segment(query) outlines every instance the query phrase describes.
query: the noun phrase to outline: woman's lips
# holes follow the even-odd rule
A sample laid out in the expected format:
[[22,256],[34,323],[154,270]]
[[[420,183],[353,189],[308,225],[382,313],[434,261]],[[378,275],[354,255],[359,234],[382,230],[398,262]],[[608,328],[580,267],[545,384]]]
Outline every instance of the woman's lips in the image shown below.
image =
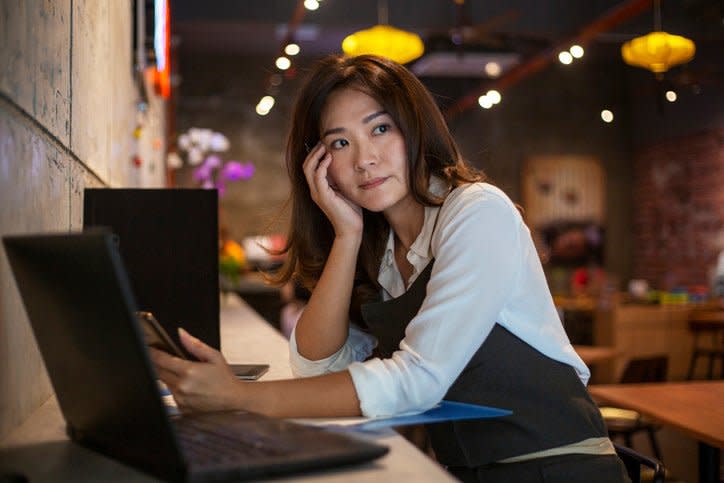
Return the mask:
[[366,190],[372,189],[384,183],[387,179],[387,177],[378,177],[380,178],[375,178],[359,186],[361,189]]

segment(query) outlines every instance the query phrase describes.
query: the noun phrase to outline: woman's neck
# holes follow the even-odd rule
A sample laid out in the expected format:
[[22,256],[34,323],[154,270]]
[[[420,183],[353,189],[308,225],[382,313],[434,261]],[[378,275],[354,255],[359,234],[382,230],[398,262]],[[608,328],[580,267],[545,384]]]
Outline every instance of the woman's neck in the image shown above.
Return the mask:
[[399,206],[395,209],[386,211],[384,215],[394,233],[396,238],[395,243],[400,242],[407,252],[420,233],[422,229],[424,221],[424,206],[411,199],[403,206]]

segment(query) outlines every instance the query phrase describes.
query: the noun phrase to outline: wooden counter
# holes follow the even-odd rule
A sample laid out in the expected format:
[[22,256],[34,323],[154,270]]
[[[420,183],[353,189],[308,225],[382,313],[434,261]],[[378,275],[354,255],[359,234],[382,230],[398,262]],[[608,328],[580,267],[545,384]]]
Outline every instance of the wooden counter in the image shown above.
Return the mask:
[[[686,379],[689,364],[693,346],[693,337],[688,327],[688,323],[691,313],[702,308],[701,304],[661,305],[633,304],[628,303],[614,303],[610,308],[600,307],[596,310],[594,326],[594,344],[614,348],[618,355],[614,360],[599,364],[598,368],[599,382],[617,382],[627,362],[632,358],[659,355],[667,355],[669,360],[668,369],[668,380],[679,381]],[[702,377],[705,370],[702,366],[694,377]]]

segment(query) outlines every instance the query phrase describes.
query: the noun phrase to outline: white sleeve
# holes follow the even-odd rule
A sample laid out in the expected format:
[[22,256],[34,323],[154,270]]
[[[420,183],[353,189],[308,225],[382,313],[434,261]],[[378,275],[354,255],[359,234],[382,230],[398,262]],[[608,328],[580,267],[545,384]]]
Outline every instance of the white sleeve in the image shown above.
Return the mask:
[[292,331],[289,341],[290,351],[290,364],[292,372],[295,377],[309,377],[331,372],[336,372],[346,369],[351,362],[362,361],[369,357],[377,344],[377,339],[372,335],[361,330],[353,324],[350,324],[348,337],[344,345],[335,353],[323,359],[317,360],[310,360],[299,354],[296,342],[295,327]]
[[432,243],[435,260],[425,299],[418,313],[408,325],[399,349],[388,359],[372,359],[363,363],[352,363],[349,368],[365,416],[374,417],[426,410],[439,402],[462,370],[489,334],[512,291],[522,262],[521,240],[522,220],[512,202],[499,190],[484,189],[479,185],[471,185],[448,201],[441,210]]

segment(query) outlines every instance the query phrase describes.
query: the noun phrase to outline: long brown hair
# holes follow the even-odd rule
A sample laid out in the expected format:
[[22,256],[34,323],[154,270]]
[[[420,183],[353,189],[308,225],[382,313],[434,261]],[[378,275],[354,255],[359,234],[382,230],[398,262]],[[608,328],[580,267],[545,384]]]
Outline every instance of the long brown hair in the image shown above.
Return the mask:
[[[431,174],[441,178],[453,189],[461,184],[485,180],[484,174],[466,165],[432,96],[420,81],[403,66],[381,57],[367,55],[352,57],[333,55],[319,61],[308,77],[299,94],[294,108],[291,127],[286,149],[286,161],[292,188],[291,199],[291,217],[287,243],[282,253],[286,253],[285,263],[273,280],[281,284],[293,278],[311,290],[315,286],[321,275],[334,239],[334,232],[331,224],[322,211],[311,198],[310,191],[302,167],[309,150],[316,145],[320,137],[321,113],[330,94],[342,88],[354,88],[374,98],[392,118],[404,137],[409,168],[409,185],[414,199],[425,206],[440,206],[446,197],[430,194],[428,186]],[[363,210],[364,224],[363,240],[358,255],[354,298],[359,302],[374,296],[378,291],[377,274],[390,228],[382,214]],[[352,310],[358,304],[353,299]]]

